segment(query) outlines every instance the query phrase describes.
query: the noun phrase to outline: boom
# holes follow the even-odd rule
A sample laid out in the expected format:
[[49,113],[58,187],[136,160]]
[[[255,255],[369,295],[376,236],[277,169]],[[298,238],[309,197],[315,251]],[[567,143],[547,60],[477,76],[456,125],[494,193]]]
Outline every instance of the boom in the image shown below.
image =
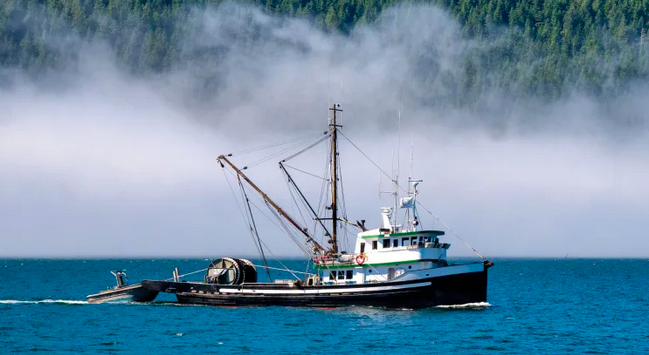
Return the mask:
[[309,235],[306,228],[302,227],[291,217],[278,205],[271,199],[258,187],[239,169],[227,159],[224,155],[220,155],[217,159],[223,169],[225,167],[224,162],[229,166],[242,178],[271,206],[283,217],[305,236],[307,243],[311,244],[314,252],[318,250],[324,253],[327,251]]

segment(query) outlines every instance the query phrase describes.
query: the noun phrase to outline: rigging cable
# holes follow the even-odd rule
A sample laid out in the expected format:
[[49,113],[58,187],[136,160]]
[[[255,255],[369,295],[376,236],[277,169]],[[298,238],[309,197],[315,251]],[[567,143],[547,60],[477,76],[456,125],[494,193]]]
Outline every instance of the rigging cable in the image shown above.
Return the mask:
[[[291,146],[269,155],[261,158],[249,164],[243,168],[244,170],[251,167],[258,165],[267,161],[274,158],[284,154],[290,151],[298,148],[305,144],[309,143],[309,142],[315,137],[311,136],[306,138]],[[306,150],[310,149],[310,148],[326,138],[326,134],[325,137],[317,140],[315,144],[310,145],[306,148],[302,149],[297,153],[292,156],[294,156],[301,153]],[[317,137],[318,137],[322,134],[318,134]]]
[[254,241],[256,236],[256,241],[258,244],[259,251],[265,266],[265,269],[270,281],[272,282],[272,278],[269,271],[267,262],[261,241],[250,205],[250,202],[244,187],[241,181],[240,177],[238,177],[238,182],[247,205],[250,219],[249,218],[250,224],[250,230]]
[[[344,187],[342,171],[342,162],[339,156],[338,173],[340,182],[341,200],[340,198],[341,204],[341,211],[344,219],[347,221],[349,220],[348,217],[346,207],[345,191]],[[342,237],[342,242],[345,246],[346,250],[349,243],[349,238],[348,231],[346,223],[342,225],[345,227]]]
[[[239,204],[237,197],[227,176],[225,168],[224,170],[223,168],[224,176],[232,193],[240,213],[244,219],[246,218],[244,214],[243,209]],[[257,251],[262,245],[266,247],[266,250],[271,253],[271,255],[275,256],[265,243],[261,239],[257,233],[258,240],[260,244]],[[248,198],[248,208],[251,204],[265,216],[270,222],[274,224],[272,220],[265,214],[252,202]],[[272,281],[272,278],[268,270],[269,268],[266,261],[265,256],[263,256],[264,260],[265,267],[268,274],[270,280]],[[207,269],[203,269],[198,271],[187,274],[180,276],[186,276],[200,271],[204,271]],[[288,270],[288,269],[280,260],[276,258],[277,261]],[[230,173],[234,175],[234,173],[230,171],[226,171]],[[240,177],[236,174],[237,178]],[[256,248],[258,246],[255,244]],[[252,214],[252,211],[249,212]]]
[[240,189],[240,191],[243,197],[241,198],[247,203],[248,207],[248,209],[245,209],[245,214],[244,218],[247,224],[248,229],[251,233],[251,236],[253,240],[253,242],[260,256],[262,255],[262,250],[261,250],[259,245],[256,240],[252,226],[250,221],[251,217],[251,213],[249,213],[249,200],[247,202],[247,197],[245,193],[242,188],[241,183],[238,176],[237,175],[238,182]]
[[308,172],[294,167],[287,164],[283,164],[285,167],[290,168],[297,171],[313,177],[323,180],[327,181],[327,179],[322,177]]
[[[239,205],[239,201],[229,180],[227,176],[226,171],[227,170],[223,169],[223,173],[226,180],[235,200],[235,202],[240,213],[244,221],[249,221],[247,217],[247,213],[244,214],[244,210],[242,206]],[[253,238],[253,242],[258,251],[261,255],[261,251],[260,251],[258,246],[254,241],[254,236]],[[237,177],[238,179],[238,174]]]
[[469,248],[477,255],[483,260],[486,260],[485,257],[480,254],[477,250],[472,247],[463,239],[456,233],[443,221],[435,214],[431,211],[429,210],[419,202],[417,200],[417,204],[427,212],[439,222],[443,225],[455,236]]
[[[253,206],[266,218],[279,229],[284,229],[287,234],[294,240],[300,250],[306,254],[308,260],[311,260],[312,256],[308,250],[304,250],[309,247],[301,245],[298,238],[293,235],[280,217],[270,207],[266,201],[264,201],[270,211],[274,213],[275,217],[282,225],[281,227],[267,215],[253,202],[248,199],[248,207]],[[266,249],[285,270],[293,275],[296,279],[301,280],[294,272],[284,265],[281,261],[272,251],[262,239],[261,239],[257,233],[259,243]],[[226,171],[234,176],[235,174],[231,171],[223,169],[224,176],[237,205],[239,211],[245,220],[245,215],[242,206],[239,205],[239,202],[232,186],[227,176]],[[272,279],[267,269],[275,269],[268,266],[264,255],[264,261],[265,267],[268,273],[269,279]],[[206,268],[180,276],[185,276],[206,270]],[[307,264],[307,271],[308,269],[308,262]],[[250,211],[251,215],[252,211]]]
[[[261,244],[265,247],[267,251],[271,254],[280,265],[284,267],[285,271],[286,271],[292,274],[296,279],[301,280],[294,272],[284,265],[281,261],[272,251],[263,240],[260,239]],[[253,204],[262,214],[268,218],[257,206]],[[277,268],[267,267],[271,269],[275,269]],[[307,260],[310,260],[310,256],[309,259]],[[299,271],[294,271],[297,272]]]
[[[283,271],[293,273],[299,273],[307,275],[317,275],[312,273],[299,271],[293,270],[291,270],[285,267],[284,269],[271,267],[267,267],[272,270]],[[253,266],[260,267],[264,267],[260,265],[255,265]],[[309,265],[308,261],[307,263],[307,267]]]
[[[262,239],[259,239],[260,242],[266,249],[275,259],[280,265],[284,267],[284,270],[279,269],[266,266],[269,269],[274,269],[282,271],[286,271],[292,274],[296,279],[300,280],[300,278],[295,275],[294,271],[291,270],[282,263],[281,261],[272,251]],[[276,224],[257,206],[252,202],[250,200],[250,204],[253,206],[264,216],[272,223],[279,228],[281,228]],[[276,218],[281,222],[282,222],[281,218],[277,215]],[[269,208],[271,207],[269,205],[268,207],[272,212],[273,210]],[[284,228],[287,229],[286,225]]]
[[[253,202],[249,200],[249,203],[262,213],[265,217],[279,229],[284,231],[296,244],[300,249],[308,257],[310,257],[309,248],[300,241],[301,237],[297,237],[292,233],[290,228],[283,223],[283,219],[271,208],[265,200],[261,199],[258,195],[253,195],[259,200],[264,203],[273,214],[277,221],[274,221],[269,217]],[[236,194],[234,194],[234,191],[230,185],[232,191],[238,206],[238,199],[236,199]],[[241,208],[240,211],[244,219],[246,218]],[[237,175],[233,172],[228,170],[228,172],[234,176]],[[226,175],[226,180],[230,183]],[[262,244],[266,245],[265,244],[262,239]],[[279,220],[280,224],[277,223]]]
[[307,225],[308,224],[306,219],[304,216],[303,212],[298,203],[298,201],[295,196],[295,192],[291,187],[290,176],[287,181],[287,185],[289,192],[290,195],[295,207],[297,208],[298,213],[302,219],[302,224]]
[[[263,244],[276,259],[276,261],[286,269],[286,271],[290,272],[296,279],[300,280],[300,278],[296,275],[282,263],[280,259],[269,249],[263,241],[262,242]],[[312,258],[310,257],[307,259],[309,260]]]
[[368,160],[381,172],[386,176],[392,180],[392,179],[391,175],[387,173],[376,163],[355,144],[347,137],[341,132],[338,132],[354,147]]
[[[443,225],[457,238],[463,243],[471,250],[482,259],[486,260],[477,250],[472,247],[463,239],[456,233],[444,222],[436,215],[428,209],[418,201],[416,203],[421,207],[439,222]],[[389,178],[391,178],[389,174],[388,174],[375,162],[347,137],[341,132],[338,132],[354,147],[367,159],[380,171]],[[397,183],[397,187],[404,191],[408,191],[401,186]]]
[[[294,196],[295,191],[299,195],[303,208],[307,208],[313,215],[316,220],[316,223],[318,223],[321,225],[325,232],[328,232],[326,228],[322,222],[318,217],[317,212],[313,208],[295,182],[282,163],[279,163],[280,168],[287,178],[287,183],[290,192],[296,205],[298,204]],[[314,228],[314,232],[316,229],[318,224]]]
[[299,151],[282,160],[281,162],[284,163],[303,153],[308,150],[314,147],[320,143],[327,139],[331,136],[331,133],[327,132],[325,132],[326,134],[315,142]]
[[[318,215],[326,216],[326,207],[327,197],[325,196],[329,196],[330,179],[323,179],[321,187],[319,199],[318,203],[317,208]],[[327,146],[327,155],[324,166],[323,176],[330,176],[329,172],[329,166],[330,146]],[[329,233],[326,229],[323,234],[324,234],[325,238]],[[324,243],[324,237],[323,240]]]
[[307,245],[303,245],[301,239],[303,239],[304,238],[299,238],[293,234],[292,229],[287,226],[284,220],[279,216],[277,212],[270,207],[266,201],[266,204],[269,209],[278,220],[280,224],[289,236],[289,237],[293,239],[294,241],[307,257],[311,257],[311,253],[309,248]]
[[[299,138],[295,138],[288,140],[256,147],[244,149],[242,150],[227,154],[227,156],[235,156],[242,155],[257,151],[271,148],[292,143],[299,141],[305,140],[306,139],[301,137]],[[321,133],[317,133],[319,134],[309,136],[307,139],[315,138],[321,135]]]

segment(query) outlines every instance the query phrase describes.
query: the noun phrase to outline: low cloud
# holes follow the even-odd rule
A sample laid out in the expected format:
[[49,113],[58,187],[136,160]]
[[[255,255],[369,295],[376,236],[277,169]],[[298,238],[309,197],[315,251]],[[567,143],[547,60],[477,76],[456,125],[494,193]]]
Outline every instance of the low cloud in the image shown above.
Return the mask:
[[[0,89],[0,210],[0,248],[2,256],[212,256],[255,253],[229,187],[214,159],[219,154],[325,131],[329,106],[335,102],[343,104],[343,132],[389,172],[400,135],[401,177],[407,176],[411,140],[415,159],[413,174],[424,179],[421,201],[448,222],[460,235],[488,256],[646,256],[649,251],[642,239],[649,227],[641,211],[649,210],[649,191],[644,182],[649,173],[646,115],[648,83],[638,81],[612,100],[597,99],[576,89],[557,100],[518,96],[493,84],[469,101],[460,92],[465,57],[490,50],[490,43],[463,38],[459,24],[445,12],[433,6],[404,6],[388,9],[378,23],[354,30],[350,37],[322,32],[303,20],[270,16],[255,8],[228,4],[203,12],[196,11],[187,26],[194,34],[192,42],[178,43],[182,60],[166,73],[136,75],[126,69],[105,40],[88,41],[66,35],[66,48],[75,49],[76,64],[34,79],[22,71],[4,69],[11,81]],[[341,144],[349,218],[368,220],[368,225],[377,225],[380,206],[392,204],[387,196],[379,197],[379,172],[343,140]],[[283,204],[291,203],[274,161],[251,169],[249,174]],[[263,233],[275,255],[299,255],[297,248],[270,223]],[[305,162],[308,171],[321,172],[324,157]],[[453,255],[470,255],[449,233]],[[256,155],[232,158],[243,166],[260,158]],[[314,182],[305,193],[316,196],[319,192]],[[441,227],[424,215],[425,226]],[[217,51],[213,58],[192,54]]]

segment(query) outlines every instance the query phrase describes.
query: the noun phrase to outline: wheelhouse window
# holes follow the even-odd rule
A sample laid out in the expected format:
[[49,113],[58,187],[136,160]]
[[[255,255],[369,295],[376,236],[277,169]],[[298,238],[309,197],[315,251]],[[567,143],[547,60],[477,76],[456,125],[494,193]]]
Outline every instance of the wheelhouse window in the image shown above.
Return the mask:
[[364,242],[360,244],[360,253],[364,253],[365,251],[365,244]]
[[338,280],[344,280],[345,278],[345,271],[341,270],[339,271],[338,272]]
[[331,271],[329,275],[330,282],[331,281],[332,281],[336,279],[336,273],[335,271]]
[[385,249],[390,248],[390,239],[386,239],[388,238],[384,239],[383,240],[383,248]]
[[399,240],[400,239],[396,238],[395,239],[394,238],[392,242],[393,244],[393,248],[397,248],[399,245]]
[[351,270],[347,270],[346,273],[346,279],[352,279],[353,277],[353,271]]
[[411,237],[411,245],[416,246],[417,244],[417,239],[419,239],[415,236],[416,237]]
[[410,239],[406,237],[407,238],[402,238],[402,246],[409,246],[410,244]]
[[372,241],[372,250],[376,250],[378,246],[378,241],[374,240],[376,241]]

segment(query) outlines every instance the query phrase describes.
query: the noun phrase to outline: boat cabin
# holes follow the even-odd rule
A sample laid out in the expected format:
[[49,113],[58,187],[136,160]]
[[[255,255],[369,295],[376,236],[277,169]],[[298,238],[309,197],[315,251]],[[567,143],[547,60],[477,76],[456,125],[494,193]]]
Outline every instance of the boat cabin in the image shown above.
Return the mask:
[[402,280],[428,276],[424,271],[448,265],[446,261],[446,253],[451,244],[440,242],[439,237],[446,233],[439,230],[417,230],[415,223],[413,230],[402,231],[402,226],[390,223],[391,208],[383,208],[383,225],[379,228],[358,233],[353,254],[342,253],[337,257],[329,257],[325,256],[315,259],[315,267],[322,272],[322,281],[325,285],[340,284],[358,284]]

